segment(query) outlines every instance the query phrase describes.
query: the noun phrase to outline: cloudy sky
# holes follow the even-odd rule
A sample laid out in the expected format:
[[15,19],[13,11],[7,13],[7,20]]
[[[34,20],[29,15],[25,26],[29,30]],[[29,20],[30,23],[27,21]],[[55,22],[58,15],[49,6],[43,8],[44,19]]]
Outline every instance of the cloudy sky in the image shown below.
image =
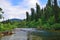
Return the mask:
[[36,1],[41,7],[42,8],[43,8],[47,2],[47,0],[0,0],[0,8],[2,8],[4,12],[4,15],[3,15],[5,19],[17,18],[22,19],[26,18],[26,12],[27,10],[30,14],[30,8],[35,8],[36,7],[35,3],[36,5]]

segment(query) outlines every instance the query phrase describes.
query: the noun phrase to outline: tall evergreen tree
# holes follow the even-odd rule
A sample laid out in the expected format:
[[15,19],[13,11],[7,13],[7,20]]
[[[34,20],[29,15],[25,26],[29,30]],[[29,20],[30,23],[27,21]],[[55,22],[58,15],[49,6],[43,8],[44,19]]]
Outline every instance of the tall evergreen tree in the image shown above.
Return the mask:
[[41,9],[41,14],[42,12],[41,17],[41,18],[44,22],[46,18],[45,19],[44,9]]
[[48,0],[47,6],[51,6],[51,0]]
[[57,1],[58,0],[54,0],[54,5],[57,6],[58,6]]
[[2,17],[2,8],[0,8],[0,20]]
[[54,5],[53,9],[54,9],[55,21],[57,24],[58,20],[58,15],[59,15],[58,11],[58,7],[57,0],[54,0]]
[[29,14],[30,13],[26,12],[26,21],[29,21]]
[[2,8],[0,8],[0,19],[2,19],[2,17],[4,21],[4,18],[3,15],[1,15],[5,13],[2,11]]
[[0,8],[0,11],[2,11],[2,8]]
[[41,18],[41,13],[40,10],[41,12],[40,7],[38,4],[38,3],[36,3],[36,11],[37,17],[36,15],[37,19]]
[[51,0],[48,0],[48,1],[45,8],[44,7],[45,16],[46,22],[48,20],[53,13],[52,14],[52,9]]
[[35,18],[35,11],[32,7],[31,9],[31,20],[32,22]]

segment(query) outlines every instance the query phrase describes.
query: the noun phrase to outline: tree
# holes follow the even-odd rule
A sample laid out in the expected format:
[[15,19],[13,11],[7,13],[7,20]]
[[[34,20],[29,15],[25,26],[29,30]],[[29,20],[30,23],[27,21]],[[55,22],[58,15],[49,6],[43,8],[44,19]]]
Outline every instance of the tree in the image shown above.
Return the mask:
[[35,11],[32,7],[31,9],[31,20],[32,22],[35,18]]
[[37,17],[36,15],[37,19],[41,18],[41,13],[40,10],[41,12],[40,7],[38,4],[38,3],[36,3],[36,11]]
[[41,14],[42,12],[41,17],[42,18],[40,19],[45,20],[44,9],[41,9]]
[[44,12],[46,21],[52,16],[54,15],[53,11],[52,7],[53,8],[52,4],[52,0],[48,0],[46,7],[44,8]]
[[59,8],[60,6],[60,0],[59,2]]
[[51,0],[48,0],[47,6],[51,6]]
[[57,0],[54,0],[54,7],[53,7],[55,18],[55,22],[58,23],[58,19],[60,19],[58,17],[59,13],[58,12],[59,6],[58,8]]
[[26,21],[29,21],[29,14],[30,13],[26,12]]
[[2,17],[2,8],[0,8],[0,20]]
[[2,17],[4,22],[4,18],[3,15],[1,15],[5,13],[2,11],[2,8],[0,8],[0,19],[2,19]]

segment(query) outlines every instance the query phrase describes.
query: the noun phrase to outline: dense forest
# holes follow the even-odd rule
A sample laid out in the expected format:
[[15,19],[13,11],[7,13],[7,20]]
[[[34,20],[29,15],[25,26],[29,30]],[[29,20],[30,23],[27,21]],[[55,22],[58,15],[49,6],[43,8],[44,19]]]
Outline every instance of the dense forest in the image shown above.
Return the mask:
[[27,24],[25,24],[29,27],[36,27],[42,29],[52,29],[59,30],[60,28],[60,8],[58,4],[58,1],[56,0],[48,0],[47,4],[45,5],[47,6],[41,9],[38,3],[36,3],[36,10],[33,8],[31,8],[31,15],[29,15],[29,12],[26,12],[26,18],[27,16],[26,20]]
[[[41,30],[41,29],[44,30],[60,30],[60,8],[58,4],[57,0],[53,0],[52,2],[52,0],[48,0],[46,5],[47,6],[41,9],[39,4],[37,2],[36,5],[36,10],[33,8],[31,8],[31,14],[28,13],[30,12],[26,12],[26,19],[25,19],[21,21],[16,22],[18,21],[10,21],[9,19],[5,21],[0,22],[0,31],[12,30],[13,29],[18,27],[19,28],[37,28]],[[2,18],[4,21],[4,17],[1,15],[3,14],[5,13],[1,11],[4,9],[0,8],[0,11],[2,14],[0,14],[0,20]]]

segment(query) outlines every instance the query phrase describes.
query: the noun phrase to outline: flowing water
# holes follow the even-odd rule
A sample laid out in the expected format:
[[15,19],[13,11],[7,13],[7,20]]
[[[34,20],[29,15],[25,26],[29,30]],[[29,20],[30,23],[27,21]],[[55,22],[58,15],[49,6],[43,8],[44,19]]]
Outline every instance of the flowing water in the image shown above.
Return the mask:
[[60,32],[49,32],[42,30],[37,30],[34,28],[17,28],[13,30],[14,34],[9,36],[7,36],[0,38],[0,40],[60,40]]

